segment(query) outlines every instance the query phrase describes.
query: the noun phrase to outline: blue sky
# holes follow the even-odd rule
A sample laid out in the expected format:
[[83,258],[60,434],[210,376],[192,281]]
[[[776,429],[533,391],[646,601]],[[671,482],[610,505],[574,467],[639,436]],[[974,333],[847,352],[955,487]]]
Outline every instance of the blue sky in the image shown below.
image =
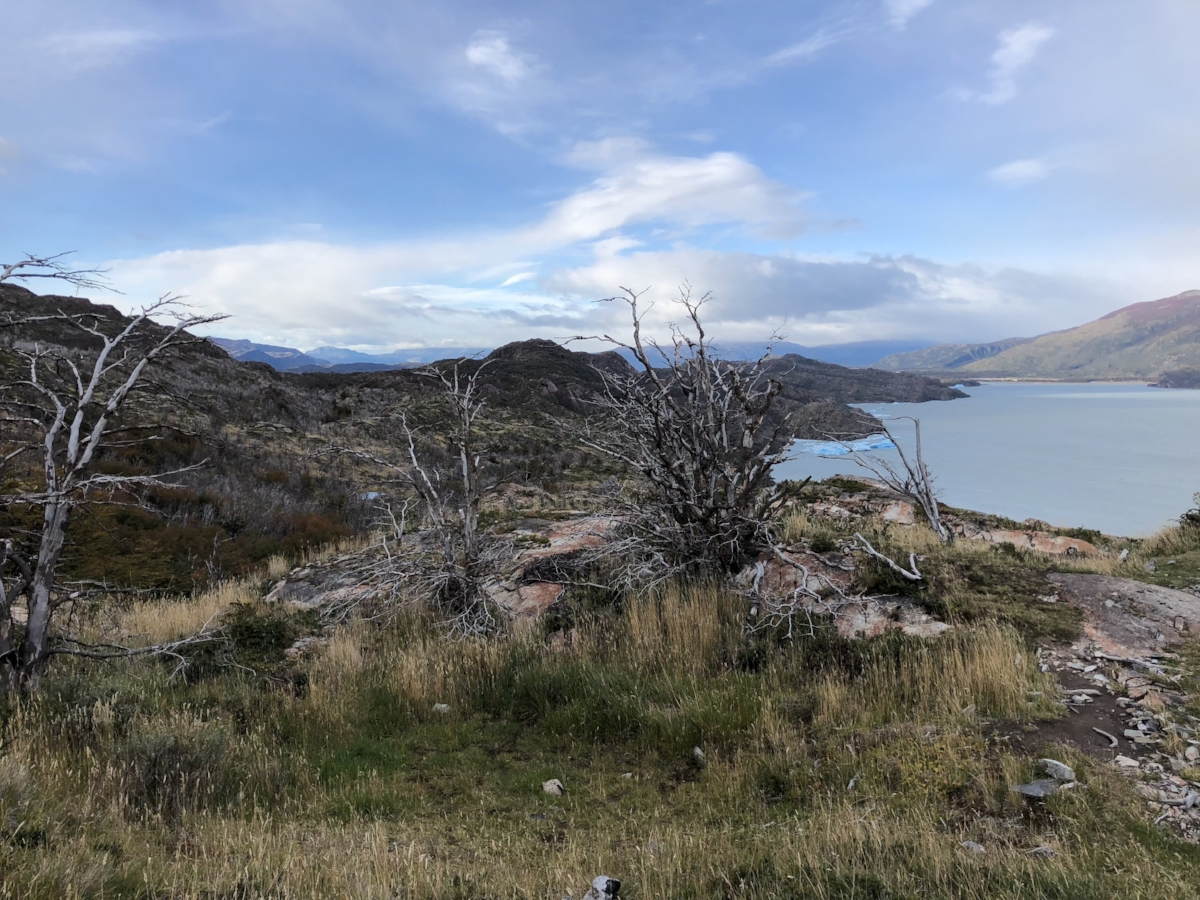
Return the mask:
[[808,345],[870,339],[989,340],[1072,326],[1121,306],[1200,286],[1200,5],[1192,0],[848,0],[844,2],[397,2],[302,0],[152,3],[132,0],[7,2],[0,55],[0,258],[74,248],[85,261],[108,265],[126,307],[171,290],[236,317],[220,327],[225,334],[308,348],[327,343],[371,351],[415,345],[491,345],[531,336],[558,338],[620,328],[617,309],[593,302],[623,286],[651,289],[659,328],[673,316],[667,300],[682,280],[714,293],[709,325],[728,339],[759,339],[774,329]]

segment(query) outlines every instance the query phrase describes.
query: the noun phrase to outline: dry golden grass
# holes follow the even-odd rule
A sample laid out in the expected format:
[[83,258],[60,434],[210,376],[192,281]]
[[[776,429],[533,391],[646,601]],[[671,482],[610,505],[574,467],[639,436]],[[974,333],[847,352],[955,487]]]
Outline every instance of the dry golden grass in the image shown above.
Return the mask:
[[674,584],[649,596],[630,598],[625,602],[622,620],[613,628],[587,635],[592,643],[603,643],[612,631],[622,637],[621,646],[629,662],[638,671],[682,671],[694,677],[705,672],[721,647],[736,639],[739,625],[728,594],[717,585],[692,586],[686,589]]
[[172,600],[155,599],[135,602],[117,615],[117,633],[126,638],[149,644],[164,643],[197,633],[207,625],[215,624],[232,605],[242,603],[256,603],[259,598],[258,586],[253,579],[224,581],[190,596]]
[[[53,672],[48,699],[0,710],[0,898],[183,900],[350,898],[557,898],[582,891],[600,871],[620,878],[630,898],[720,897],[741,900],[873,898],[1157,898],[1194,896],[1200,863],[1164,836],[1149,841],[1140,808],[1125,782],[1070,751],[1055,750],[1077,769],[1087,788],[1053,797],[1034,814],[1008,787],[1033,775],[1032,761],[987,741],[980,719],[1025,721],[1051,713],[1049,682],[1014,629],[986,622],[928,641],[896,637],[850,646],[825,633],[808,642],[747,644],[741,633],[742,599],[710,585],[671,586],[653,596],[627,598],[619,611],[582,619],[567,640],[530,629],[495,639],[453,642],[415,612],[382,628],[363,622],[341,629],[304,665],[305,690],[289,692],[233,671],[187,685],[145,661],[103,669],[74,661]],[[187,601],[138,605],[125,614],[121,626],[150,640],[179,636],[233,604],[252,600],[257,584],[224,585]],[[931,536],[911,528],[894,537],[903,547],[924,548]],[[539,786],[548,777],[563,778],[568,794],[549,798]],[[1056,850],[1053,859],[1034,859],[1027,851],[1043,844]],[[986,844],[986,856],[963,851],[964,838]],[[702,746],[708,761],[698,766],[691,747]],[[450,704],[450,716],[432,713],[434,703]]]

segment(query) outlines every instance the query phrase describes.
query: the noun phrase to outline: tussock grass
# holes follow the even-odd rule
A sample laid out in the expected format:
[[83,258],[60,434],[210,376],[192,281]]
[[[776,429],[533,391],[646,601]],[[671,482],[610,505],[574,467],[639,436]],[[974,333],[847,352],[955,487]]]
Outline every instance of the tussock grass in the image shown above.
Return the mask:
[[229,580],[211,586],[192,595],[172,600],[153,599],[135,602],[117,613],[117,628],[120,633],[147,644],[163,643],[196,633],[207,624],[217,622],[233,605],[255,603],[259,598],[258,585],[246,580]]
[[[849,644],[825,628],[804,642],[748,641],[740,634],[740,598],[704,584],[674,586],[586,616],[565,636],[532,629],[489,640],[454,642],[416,612],[382,627],[358,622],[336,633],[318,655],[264,678],[227,668],[188,682],[147,660],[102,667],[73,660],[52,671],[47,691],[31,703],[0,706],[0,898],[451,898],[576,896],[601,871],[623,880],[622,896],[638,898],[1142,898],[1195,896],[1200,854],[1146,824],[1128,784],[1061,747],[1048,750],[1075,766],[1086,786],[1032,808],[1008,789],[1034,774],[1031,761],[990,740],[983,719],[1021,724],[1057,713],[1030,694],[1048,687],[1018,630],[987,620],[928,642],[900,636]],[[164,623],[151,623],[149,608],[123,622],[145,634],[170,634],[180,613],[163,606]],[[539,785],[552,776],[567,784],[565,797],[546,796]],[[1053,859],[1035,860],[1026,851],[1045,844],[1058,851]],[[961,850],[964,838],[987,845],[984,857]]]

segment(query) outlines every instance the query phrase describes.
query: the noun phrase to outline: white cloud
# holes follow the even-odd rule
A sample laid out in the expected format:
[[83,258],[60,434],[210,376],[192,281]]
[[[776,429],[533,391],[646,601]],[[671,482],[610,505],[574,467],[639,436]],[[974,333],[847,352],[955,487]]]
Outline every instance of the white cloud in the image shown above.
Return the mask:
[[71,70],[78,71],[106,66],[121,61],[136,51],[164,39],[162,35],[150,30],[136,29],[97,29],[93,30],[55,33],[42,39],[41,45],[46,52],[59,57],[59,63]]
[[672,157],[640,155],[645,145],[635,144],[628,160],[611,151],[617,144],[599,142],[605,146],[585,145],[581,157],[590,160],[609,159],[610,170],[587,188],[555,204],[534,233],[544,235],[544,240],[568,243],[594,238],[621,227],[660,219],[688,229],[728,221],[754,226],[776,237],[792,237],[804,230],[798,203],[802,197],[801,193],[766,177],[756,166],[737,154],[720,152],[704,157]]
[[[550,206],[540,221],[505,231],[358,246],[299,240],[171,252],[113,263],[115,282],[131,297],[152,296],[172,288],[207,309],[237,316],[226,328],[263,340],[309,346],[340,340],[347,343],[393,343],[419,332],[426,341],[445,343],[472,331],[485,343],[528,337],[530,328],[562,330],[579,316],[572,311],[586,304],[536,291],[525,293],[512,289],[535,278],[530,258],[591,248],[598,259],[615,258],[640,243],[620,230],[652,223],[682,235],[711,224],[793,235],[802,225],[797,192],[766,177],[759,168],[734,153],[715,153],[705,157],[660,157],[639,144],[642,154],[627,161],[617,160],[590,184]],[[505,279],[498,287],[465,288],[457,285]]]
[[1040,47],[1054,35],[1054,29],[1036,22],[1030,22],[1000,33],[997,47],[992,56],[991,91],[979,98],[988,104],[1002,104],[1016,97],[1016,74],[1033,60]]
[[500,286],[501,288],[508,287],[523,282],[533,280],[537,278],[537,272],[520,272],[505,279]]
[[1007,187],[1019,187],[1039,181],[1047,177],[1050,172],[1050,167],[1043,161],[1036,159],[1020,159],[996,167],[988,171],[987,175],[992,180]]
[[519,52],[513,46],[508,35],[499,31],[478,31],[464,49],[460,46],[443,64],[444,80],[441,91],[451,104],[488,122],[507,137],[519,138],[542,127],[537,118],[537,111],[550,88],[538,75],[541,67],[532,55]]
[[592,297],[611,293],[615,284],[652,288],[649,297],[658,301],[647,325],[661,331],[674,313],[666,301],[685,276],[695,288],[715,292],[708,323],[712,332],[728,340],[759,340],[776,330],[798,343],[815,344],[891,338],[973,341],[1032,334],[1078,324],[1131,301],[1114,282],[1095,277],[1050,274],[1024,269],[945,264],[912,256],[881,256],[853,259],[825,259],[785,254],[769,256],[689,248],[665,251],[647,251],[594,260],[590,265],[554,272],[544,286],[569,296]]
[[933,0],[885,0],[885,5],[892,24],[898,28],[903,28],[911,18],[932,4]]
[[531,70],[529,58],[514,51],[510,45],[508,36],[501,32],[479,32],[466,48],[465,57],[471,65],[496,77],[509,86],[515,86],[529,77]]
[[767,57],[764,61],[765,66],[776,66],[806,62],[816,57],[825,49],[841,40],[846,34],[845,30],[823,28],[808,38],[783,48]]
[[638,159],[651,155],[651,147],[645,139],[633,136],[615,136],[592,141],[579,141],[565,154],[564,161],[568,164],[582,169],[600,171],[609,170]]

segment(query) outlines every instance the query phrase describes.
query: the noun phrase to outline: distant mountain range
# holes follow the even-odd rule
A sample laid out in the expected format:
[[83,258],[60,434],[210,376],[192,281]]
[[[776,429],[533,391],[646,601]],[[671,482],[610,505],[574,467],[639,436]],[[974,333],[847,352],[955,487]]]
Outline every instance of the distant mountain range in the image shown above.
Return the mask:
[[1200,369],[1200,291],[1192,290],[1165,299],[1132,304],[1086,324],[1032,338],[1014,338],[987,344],[939,345],[915,351],[890,355],[874,363],[878,368],[943,375],[949,372],[965,376],[1097,380],[1112,379],[1163,380],[1164,386],[1174,386],[1189,380],[1186,374]]
[[213,337],[213,341],[235,359],[244,362],[264,362],[279,371],[298,373],[323,371],[327,372],[350,373],[409,368],[442,359],[474,356],[488,352],[488,348],[457,348],[453,347],[404,349],[377,355],[363,353],[344,348],[322,347],[306,352],[293,348],[255,343],[248,340]]
[[[344,348],[324,346],[308,351],[273,345],[260,344],[243,339],[213,338],[214,342],[238,361],[266,363],[279,371],[299,373],[322,371],[344,373],[409,368],[444,359],[485,355],[492,348],[435,347],[402,349],[382,354],[369,354]],[[777,343],[772,350],[775,356],[795,354],[819,361],[850,367],[865,367],[886,354],[901,354],[928,346],[928,342],[910,341],[865,341],[810,347],[788,342]],[[758,358],[766,346],[763,342],[726,342],[717,347],[729,359]],[[632,361],[630,353],[621,353]]]

